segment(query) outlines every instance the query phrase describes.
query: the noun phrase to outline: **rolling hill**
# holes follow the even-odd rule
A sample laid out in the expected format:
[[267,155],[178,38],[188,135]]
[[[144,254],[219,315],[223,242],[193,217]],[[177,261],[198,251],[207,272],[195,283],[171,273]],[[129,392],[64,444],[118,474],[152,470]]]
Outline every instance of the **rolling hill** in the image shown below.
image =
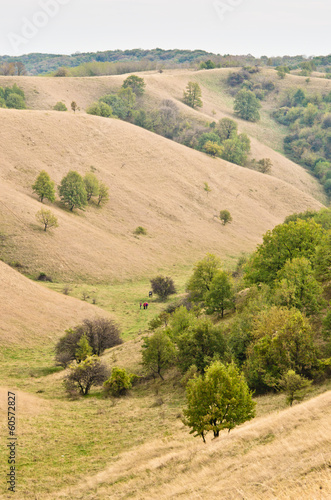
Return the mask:
[[[226,261],[244,251],[251,251],[260,240],[263,233],[282,221],[291,212],[320,207],[325,198],[318,184],[304,169],[288,160],[255,137],[264,128],[256,124],[238,124],[251,135],[253,157],[271,157],[273,164],[272,175],[266,175],[205,155],[125,122],[86,115],[83,111],[76,114],[55,112],[49,108],[61,99],[69,105],[74,98],[83,109],[102,95],[121,85],[123,76],[92,78],[72,78],[0,77],[0,85],[18,83],[27,93],[28,111],[0,110],[3,126],[0,132],[1,177],[0,230],[2,234],[2,252],[4,260],[19,262],[32,276],[41,271],[62,279],[89,279],[93,281],[122,280],[130,277],[149,276],[160,268],[168,268],[173,265],[190,265],[208,251],[217,253]],[[111,202],[102,210],[91,207],[85,212],[69,213],[56,204],[52,209],[59,219],[60,228],[45,234],[36,227],[35,214],[41,207],[30,187],[41,169],[45,169],[56,183],[72,168],[85,175],[91,168],[110,188]],[[218,117],[231,116],[229,105],[222,101],[222,94],[210,90],[210,82],[203,83],[203,78],[219,78],[225,70],[194,73],[180,70],[162,74],[144,74],[151,102],[170,97],[179,100],[185,83],[193,77],[201,80],[205,98],[202,112],[191,110],[178,101],[183,113],[198,115],[201,120],[210,119],[211,106],[215,107]],[[230,210],[234,220],[231,226],[223,227],[216,216],[222,208]],[[138,238],[132,233],[137,226],[145,227],[149,235]],[[207,181],[212,190],[208,197],[202,188]]]

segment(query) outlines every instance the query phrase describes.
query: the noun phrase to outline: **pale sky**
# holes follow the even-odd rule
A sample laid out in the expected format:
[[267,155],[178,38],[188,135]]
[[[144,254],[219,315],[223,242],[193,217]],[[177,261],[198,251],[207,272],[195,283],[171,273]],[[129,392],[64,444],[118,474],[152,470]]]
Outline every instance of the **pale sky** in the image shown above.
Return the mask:
[[251,54],[255,56],[296,55],[326,55],[330,53],[331,25],[331,0],[0,0],[1,13],[0,26],[0,55],[19,55],[33,52],[69,54],[79,51],[84,52],[137,48],[150,49],[158,47],[165,49],[199,49],[222,54]]

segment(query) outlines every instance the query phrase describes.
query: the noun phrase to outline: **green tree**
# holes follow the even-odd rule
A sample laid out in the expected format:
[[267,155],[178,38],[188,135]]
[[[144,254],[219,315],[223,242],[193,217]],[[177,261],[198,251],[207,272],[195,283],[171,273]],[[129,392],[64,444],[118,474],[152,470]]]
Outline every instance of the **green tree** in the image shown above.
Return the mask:
[[258,166],[258,171],[262,173],[270,173],[271,171],[272,166],[272,162],[270,158],[263,158],[257,162]]
[[180,334],[177,334],[175,340],[178,350],[178,365],[183,374],[194,364],[200,373],[204,373],[208,365],[216,358],[223,359],[226,353],[227,347],[225,338],[219,326],[214,326],[210,320],[203,317],[192,322],[190,326]]
[[305,313],[308,316],[317,313],[321,308],[323,304],[323,290],[315,278],[311,264],[305,257],[298,257],[286,262],[284,266],[278,273],[278,280],[276,283],[275,298],[280,304],[289,308],[294,307]]
[[218,437],[220,432],[224,429],[230,430],[244,422],[255,417],[255,403],[250,392],[243,376],[234,364],[226,366],[218,361],[216,361],[207,369],[204,379],[202,376],[189,380],[186,388],[187,402],[187,408],[183,410],[184,416],[183,423],[192,429],[189,433],[195,433],[195,436],[201,436],[204,442],[206,434],[212,430],[214,437]]
[[222,143],[222,147],[221,158],[232,163],[243,166],[247,160],[248,152],[246,149],[246,145],[237,137],[235,138],[226,140]]
[[275,227],[272,231],[268,231],[263,237],[263,243],[259,245],[257,250],[253,255],[247,266],[245,278],[249,284],[262,282],[272,284],[277,278],[277,274],[284,266],[286,261],[298,257],[304,257],[311,261],[313,260],[317,245],[321,242],[323,233],[323,228],[313,220],[303,220],[299,219],[286,224],[282,224]]
[[89,172],[85,175],[84,180],[84,181],[87,197],[87,201],[91,200],[92,196],[98,196],[99,192],[99,182],[97,178],[93,173]]
[[185,104],[193,108],[201,107],[203,106],[202,99],[201,101],[202,94],[200,86],[195,82],[189,82],[183,95],[183,100]]
[[171,365],[174,364],[176,357],[176,350],[174,345],[167,334],[161,330],[157,330],[153,335],[144,339],[144,343],[142,347],[142,364],[146,371],[150,373],[159,375],[162,380],[164,380],[162,373]]
[[195,264],[192,276],[190,278],[187,284],[187,290],[190,294],[191,299],[196,302],[202,301],[206,293],[210,291],[210,286],[213,279],[216,273],[221,267],[221,262],[219,258],[212,254],[208,254],[205,258]]
[[310,381],[298,374],[296,374],[294,370],[289,370],[284,376],[280,383],[280,387],[287,395],[287,401],[291,407],[294,400],[301,401],[304,397],[307,390],[311,385],[313,381]]
[[66,176],[62,178],[60,185],[58,189],[59,194],[63,203],[69,205],[71,212],[75,207],[83,210],[87,203],[87,195],[85,186],[84,181],[82,177],[78,172],[74,171],[70,171]]
[[211,283],[210,287],[210,291],[206,293],[205,300],[206,310],[207,314],[212,314],[216,312],[223,318],[225,309],[234,309],[234,300],[233,285],[230,278],[226,272],[222,271],[218,271],[215,275]]
[[44,225],[44,230],[46,233],[47,229],[52,227],[54,228],[58,227],[58,221],[56,216],[49,210],[45,209],[42,209],[36,213],[36,217],[37,221]]
[[260,392],[276,388],[286,372],[291,369],[304,376],[310,375],[317,366],[317,349],[314,342],[313,332],[308,320],[297,309],[290,309],[273,307],[269,310],[262,312],[256,320],[254,329],[252,333],[254,340],[247,349],[247,360],[245,364],[245,371],[247,380],[250,386]]
[[99,102],[93,104],[86,109],[86,113],[93,115],[104,117],[108,118],[113,116],[112,109],[109,105],[104,102]]
[[26,109],[26,106],[24,98],[22,96],[15,93],[11,93],[6,99],[6,104],[7,108],[20,109]]
[[224,118],[220,120],[219,121],[217,125],[216,130],[216,131],[220,138],[221,142],[225,141],[226,140],[231,139],[237,136],[237,123],[234,121],[228,118]]
[[235,98],[234,109],[235,112],[239,117],[249,121],[255,122],[259,120],[260,116],[258,111],[261,106],[258,100],[253,92],[249,90],[241,89],[237,94]]
[[65,104],[64,103],[59,101],[59,102],[56,103],[53,107],[54,110],[59,111],[67,111],[67,108]]
[[146,84],[144,81],[144,79],[135,75],[132,75],[125,79],[123,83],[122,88],[131,88],[131,89],[136,96],[138,96],[142,95],[145,91]]
[[35,182],[32,186],[33,192],[37,194],[41,202],[43,202],[44,198],[48,199],[52,204],[55,200],[55,184],[50,178],[49,174],[43,170],[38,176]]
[[98,201],[97,205],[99,206],[104,205],[109,201],[109,189],[107,185],[100,181],[99,186]]
[[77,347],[75,354],[75,357],[78,363],[85,360],[88,357],[92,355],[92,349],[89,343],[86,333],[84,333],[78,342]]
[[165,300],[168,296],[176,293],[176,289],[173,280],[169,277],[158,276],[150,280],[151,284],[151,287],[154,294],[158,295],[161,300]]
[[110,393],[113,397],[119,397],[125,395],[132,387],[132,382],[136,376],[132,374],[127,373],[126,369],[121,369],[117,367],[113,367],[110,378],[104,382],[103,386],[106,394]]
[[225,225],[232,222],[232,217],[229,211],[227,210],[221,210],[220,213],[220,220],[221,220],[223,225]]
[[202,149],[204,152],[213,157],[221,157],[222,155],[222,148],[220,145],[215,142],[209,141],[207,141],[204,145]]
[[109,372],[106,366],[102,364],[97,356],[90,356],[77,365],[73,364],[70,369],[69,373],[66,377],[64,381],[67,391],[78,390],[82,396],[86,396],[89,392],[92,386],[97,386],[102,385],[104,381],[108,378]]

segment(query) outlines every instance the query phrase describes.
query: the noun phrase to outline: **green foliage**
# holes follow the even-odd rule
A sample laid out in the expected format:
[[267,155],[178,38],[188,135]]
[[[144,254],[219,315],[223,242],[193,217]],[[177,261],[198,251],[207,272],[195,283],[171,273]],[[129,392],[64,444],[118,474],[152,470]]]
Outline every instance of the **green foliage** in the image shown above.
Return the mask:
[[168,296],[176,293],[176,289],[173,281],[172,278],[168,277],[164,277],[160,275],[152,279],[151,280],[151,287],[154,294],[158,295],[161,300],[165,300]]
[[312,382],[306,379],[300,375],[296,374],[294,370],[289,370],[284,376],[279,385],[281,389],[287,394],[287,401],[290,406],[292,406],[294,400],[300,401],[303,399],[307,389],[311,386]]
[[79,390],[81,395],[86,396],[89,392],[92,386],[101,386],[108,376],[108,369],[101,362],[97,356],[90,356],[80,363],[78,365],[74,364],[70,367],[70,370],[64,381],[67,391],[70,392],[73,390]]
[[93,104],[86,109],[86,113],[93,115],[104,117],[108,118],[113,116],[112,108],[107,104],[104,102],[99,102]]
[[134,94],[138,96],[142,95],[145,91],[146,83],[145,85],[144,79],[139,77],[135,75],[130,75],[129,77],[125,79],[122,86],[124,89],[129,88],[131,89]]
[[103,383],[103,384],[106,395],[110,394],[114,397],[119,397],[125,395],[132,387],[132,382],[137,377],[133,374],[129,374],[125,369],[121,369],[117,367],[113,367],[110,378]]
[[77,348],[75,352],[75,359],[76,359],[78,363],[85,360],[87,357],[91,356],[93,351],[89,343],[86,333],[84,333],[81,337],[77,344]]
[[211,193],[211,189],[208,183],[206,182],[204,182],[204,190],[207,194],[207,197],[210,191]]
[[320,311],[323,305],[323,290],[315,278],[311,263],[304,257],[299,257],[287,261],[282,269],[278,273],[278,281],[276,282],[275,299],[279,304],[290,308],[294,307],[305,313],[308,316],[316,313]]
[[198,83],[194,82],[189,82],[183,95],[183,102],[187,105],[193,108],[202,107],[203,105],[201,98],[202,96],[201,89]]
[[260,116],[258,110],[261,106],[253,91],[241,89],[237,94],[235,99],[234,108],[235,113],[241,118],[250,121],[255,122],[259,120]]
[[283,268],[287,260],[299,257],[304,257],[311,261],[315,253],[316,247],[322,240],[323,228],[312,220],[299,220],[276,226],[273,230],[266,233],[263,238],[263,243],[259,245],[257,250],[253,255],[248,265],[245,278],[248,283],[260,283],[260,282],[272,284],[277,277],[277,273]]
[[271,171],[272,166],[272,162],[270,158],[263,158],[257,162],[258,167],[257,168],[259,172],[264,173],[270,173]]
[[63,203],[69,205],[71,212],[75,207],[83,210],[87,203],[87,195],[84,180],[78,172],[74,171],[70,171],[66,176],[62,178],[58,191],[61,199]]
[[98,201],[97,205],[100,206],[105,205],[109,200],[109,190],[108,186],[104,183],[100,181],[99,184]]
[[46,233],[47,229],[52,227],[54,228],[58,227],[58,221],[56,216],[49,210],[45,209],[42,209],[36,213],[36,217],[37,221],[43,225],[44,225],[44,230]]
[[163,373],[167,368],[175,363],[176,355],[176,350],[174,345],[167,334],[161,330],[157,330],[153,335],[144,339],[144,343],[142,347],[142,364],[147,373],[158,374],[163,381]]
[[216,68],[216,64],[211,60],[209,58],[209,60],[201,62],[200,65],[200,69],[207,69],[207,70]]
[[316,254],[314,258],[314,266],[316,275],[320,281],[325,282],[331,280],[331,229],[328,232],[320,242],[316,250]]
[[217,132],[218,135],[221,141],[222,142],[237,136],[237,123],[234,121],[228,118],[224,118],[220,120],[219,121],[216,128]]
[[190,294],[191,300],[198,302],[203,300],[206,293],[210,291],[210,286],[213,279],[216,273],[221,267],[221,262],[219,258],[212,254],[208,254],[205,258],[195,264],[193,274],[190,278],[187,284],[187,290]]
[[244,378],[235,365],[233,364],[226,366],[219,362],[215,362],[208,369],[204,378],[202,376],[189,380],[186,391],[187,395],[187,407],[184,411],[184,424],[191,428],[190,433],[195,433],[195,436],[201,436],[205,443],[205,437],[208,432],[212,430],[214,437],[218,437],[221,430],[226,429],[231,430],[236,426],[255,417],[255,405]]
[[301,375],[310,375],[317,366],[317,349],[314,343],[313,332],[308,320],[296,309],[289,310],[285,308],[272,307],[269,311],[263,312],[258,316],[253,333],[254,340],[248,348],[245,369],[246,376],[250,387],[260,392],[273,388],[277,388],[280,381],[288,370],[293,369]]
[[106,95],[100,98],[99,102],[107,104],[112,110],[112,114],[123,120],[125,120],[131,117],[135,106],[136,100],[136,96],[130,86],[126,88],[122,88],[117,94],[112,94]]
[[219,326],[214,326],[210,320],[203,317],[194,321],[180,334],[177,333],[175,340],[178,351],[178,367],[184,374],[194,364],[200,373],[204,373],[209,364],[215,359],[224,359],[227,349],[226,340]]
[[52,204],[55,200],[55,184],[50,178],[49,174],[43,170],[38,176],[35,182],[32,186],[33,192],[37,194],[41,202],[43,202],[44,198],[48,199]]
[[202,149],[203,151],[213,157],[221,157],[222,153],[222,148],[217,142],[207,141],[204,145]]
[[85,187],[87,196],[87,201],[90,201],[93,196],[98,196],[99,194],[99,182],[97,178],[93,173],[90,172],[85,175],[84,180]]
[[139,235],[147,235],[147,231],[144,227],[140,226],[139,226],[135,229],[134,234]]
[[218,134],[214,132],[205,132],[207,133],[203,133],[199,138],[197,148],[198,149],[202,151],[206,143],[211,142],[220,145],[220,139]]
[[223,271],[218,271],[213,278],[210,287],[210,291],[206,293],[205,298],[205,302],[206,310],[207,314],[211,314],[216,313],[220,314],[223,319],[225,309],[234,309],[234,298],[233,285],[231,280],[227,273]]
[[219,215],[221,222],[222,220],[222,225],[225,225],[232,222],[232,217],[229,211],[227,210],[221,210]]
[[247,144],[242,141],[237,137],[235,138],[226,140],[222,143],[222,147],[221,158],[232,163],[240,165],[244,165],[247,159],[247,155],[250,148],[247,150]]
[[66,106],[63,102],[60,101],[56,103],[53,107],[54,110],[59,111],[67,111],[67,107]]

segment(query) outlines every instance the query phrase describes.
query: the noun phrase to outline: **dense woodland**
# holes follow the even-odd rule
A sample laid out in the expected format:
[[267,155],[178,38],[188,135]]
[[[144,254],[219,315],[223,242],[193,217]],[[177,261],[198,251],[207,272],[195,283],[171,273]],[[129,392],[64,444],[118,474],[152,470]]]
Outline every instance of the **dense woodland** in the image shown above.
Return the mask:
[[[251,55],[223,55],[210,53],[200,50],[165,50],[158,48],[151,50],[144,50],[140,49],[107,51],[92,53],[76,53],[71,55],[51,54],[41,54],[35,53],[14,57],[4,55],[0,57],[0,65],[4,74],[9,74],[14,71],[18,74],[24,74],[21,69],[21,73],[17,73],[18,69],[13,67],[19,62],[23,64],[28,74],[32,75],[45,74],[56,71],[60,68],[67,68],[66,72],[62,73],[62,76],[93,76],[104,74],[116,74],[166,68],[187,67],[197,68],[202,63],[209,61],[216,67],[237,67],[249,65],[270,66],[278,67],[284,65],[294,69],[300,68],[300,64],[307,62],[307,58],[301,55],[296,56],[270,57],[264,56],[257,58]],[[318,56],[310,59],[318,70],[327,73],[331,73],[331,56]],[[76,68],[80,67],[71,73],[70,68]],[[9,63],[14,63],[10,68]]]

